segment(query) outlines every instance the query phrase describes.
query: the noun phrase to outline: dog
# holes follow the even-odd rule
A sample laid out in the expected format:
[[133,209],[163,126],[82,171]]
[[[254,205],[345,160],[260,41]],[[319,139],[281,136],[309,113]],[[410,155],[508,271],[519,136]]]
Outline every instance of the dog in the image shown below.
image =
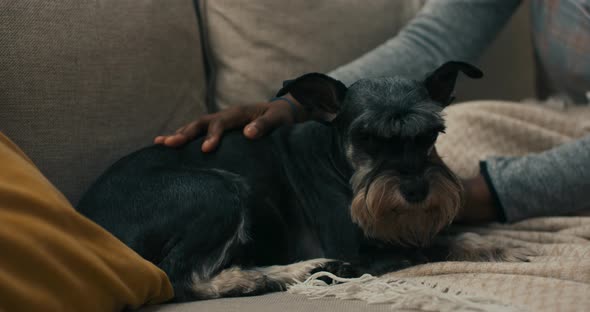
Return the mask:
[[203,137],[179,148],[153,146],[142,149],[123,158],[110,167],[88,190],[77,205],[79,211],[109,231],[142,256],[166,272],[174,288],[176,302],[224,297],[255,295],[280,290],[319,271],[328,271],[340,276],[351,277],[366,273],[377,275],[424,262],[450,260],[481,261],[521,261],[522,257],[486,242],[474,234],[456,236],[436,241],[435,236],[452,222],[464,201],[461,182],[444,164],[434,148],[437,137],[445,128],[441,110],[451,102],[456,79],[460,71],[472,78],[479,78],[484,74],[474,66],[461,62],[447,62],[420,81],[397,77],[362,79],[349,87],[323,74],[311,73],[285,83],[278,96],[290,93],[312,113],[323,112],[336,113],[335,119],[281,127],[268,136],[254,141],[246,139],[237,131],[227,133],[216,152],[206,154],[199,152]]

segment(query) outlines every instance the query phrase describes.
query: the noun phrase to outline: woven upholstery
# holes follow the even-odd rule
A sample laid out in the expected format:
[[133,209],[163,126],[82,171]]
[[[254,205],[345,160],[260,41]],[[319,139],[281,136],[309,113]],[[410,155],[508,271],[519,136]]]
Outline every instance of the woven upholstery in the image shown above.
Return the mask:
[[31,0],[0,0],[0,117],[0,130],[10,137],[24,150],[47,177],[75,204],[90,182],[113,161],[137,148],[151,143],[153,136],[179,126],[203,112],[204,86],[203,70],[198,30],[193,4],[191,0],[143,1],[117,0],[67,0],[53,1]]

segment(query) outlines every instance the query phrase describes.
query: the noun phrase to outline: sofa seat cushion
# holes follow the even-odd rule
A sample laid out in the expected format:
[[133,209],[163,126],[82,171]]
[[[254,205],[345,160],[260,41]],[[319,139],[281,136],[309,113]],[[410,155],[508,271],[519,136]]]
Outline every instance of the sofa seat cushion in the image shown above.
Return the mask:
[[284,292],[279,293],[274,293],[261,296],[217,299],[213,300],[199,301],[177,304],[166,304],[142,308],[139,312],[189,312],[196,311],[219,312],[274,312],[278,311],[285,312],[306,312],[310,311],[319,312],[392,312],[391,304],[368,304],[364,301],[352,300],[344,300],[332,298],[326,298],[311,300],[308,296],[291,294]]

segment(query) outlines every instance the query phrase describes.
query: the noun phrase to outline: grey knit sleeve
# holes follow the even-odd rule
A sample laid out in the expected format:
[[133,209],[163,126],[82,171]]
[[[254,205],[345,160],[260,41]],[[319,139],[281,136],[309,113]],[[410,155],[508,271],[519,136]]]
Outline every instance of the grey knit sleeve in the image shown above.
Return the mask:
[[590,207],[590,135],[578,140],[570,142],[539,154],[532,154],[522,157],[496,157],[485,160],[481,164],[482,173],[488,180],[504,215],[506,221],[511,222],[518,221],[530,217],[571,213]]
[[522,0],[429,0],[415,17],[396,36],[390,39],[380,46],[352,62],[334,70],[329,75],[349,85],[359,79],[374,77],[400,75],[416,79],[420,79],[444,62],[451,60],[474,61],[493,39],[519,5]]

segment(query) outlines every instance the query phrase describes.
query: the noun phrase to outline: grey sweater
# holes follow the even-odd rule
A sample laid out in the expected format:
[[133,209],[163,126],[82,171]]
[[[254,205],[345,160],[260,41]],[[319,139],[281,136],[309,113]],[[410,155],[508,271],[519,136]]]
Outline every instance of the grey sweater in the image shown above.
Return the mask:
[[[348,84],[362,78],[397,75],[403,75],[419,79],[447,60],[460,60],[473,61],[479,56],[506,23],[520,4],[521,0],[432,0],[427,2],[417,16],[396,36],[358,59],[331,72],[331,76]],[[482,174],[486,177],[502,213],[501,219],[512,222],[530,217],[563,214],[590,207],[590,136],[581,139],[538,154],[532,154],[522,157],[494,157],[481,162]],[[541,1],[537,6],[546,4],[550,1]],[[538,9],[532,12],[544,12]],[[587,90],[576,90],[582,92]]]

